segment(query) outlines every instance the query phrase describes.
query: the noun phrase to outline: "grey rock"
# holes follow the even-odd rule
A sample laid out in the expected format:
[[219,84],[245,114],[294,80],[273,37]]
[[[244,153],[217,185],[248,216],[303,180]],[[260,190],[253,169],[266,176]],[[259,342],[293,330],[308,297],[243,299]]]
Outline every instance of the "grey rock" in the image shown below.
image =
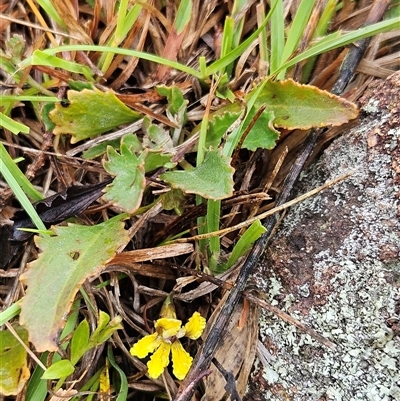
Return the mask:
[[398,143],[400,135],[400,71],[384,81],[378,81],[369,86],[360,102],[359,124],[345,132],[328,147],[316,163],[306,170],[296,189],[299,195],[337,177],[352,171],[351,177],[340,183],[297,205],[287,214],[254,278],[260,288],[270,296],[269,301],[295,317],[337,344],[335,350],[330,350],[289,324],[264,311],[260,321],[260,340],[273,357],[265,366],[257,359],[246,400],[283,400],[304,401],[330,400],[341,401],[378,401],[400,400],[400,226],[399,217],[400,155]]

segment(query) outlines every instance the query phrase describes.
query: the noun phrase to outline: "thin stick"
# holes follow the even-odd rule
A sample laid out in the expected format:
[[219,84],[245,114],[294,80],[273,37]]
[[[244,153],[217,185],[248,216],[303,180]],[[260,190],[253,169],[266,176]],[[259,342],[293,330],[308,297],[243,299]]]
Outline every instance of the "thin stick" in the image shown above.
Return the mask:
[[285,312],[267,302],[248,292],[245,292],[243,295],[250,301],[266,309],[277,316],[281,319],[295,326],[304,332],[330,349],[334,349],[336,346],[336,344],[327,339],[314,330],[298,320],[294,318]]
[[333,180],[329,181],[323,185],[312,190],[294,199],[279,206],[277,206],[261,214],[242,222],[230,227],[209,233],[196,235],[191,237],[178,239],[167,243],[169,244],[174,243],[186,243],[186,242],[204,239],[219,235],[223,235],[250,225],[254,222],[258,220],[262,220],[276,213],[284,210],[298,203],[315,195],[325,189],[336,184],[337,183],[342,181],[349,177],[352,173],[348,173]]
[[38,365],[45,371],[47,370],[46,366],[43,364],[33,352],[24,342],[20,337],[12,326],[9,322],[6,322],[5,325],[7,328],[14,336],[17,340],[23,346],[26,351],[31,357],[34,361],[35,360]]
[[26,26],[40,30],[58,35],[66,37],[73,39],[80,40],[80,38],[74,36],[68,33],[66,33],[36,24],[22,20],[3,14],[0,13],[0,19],[2,19],[19,24],[25,26]]

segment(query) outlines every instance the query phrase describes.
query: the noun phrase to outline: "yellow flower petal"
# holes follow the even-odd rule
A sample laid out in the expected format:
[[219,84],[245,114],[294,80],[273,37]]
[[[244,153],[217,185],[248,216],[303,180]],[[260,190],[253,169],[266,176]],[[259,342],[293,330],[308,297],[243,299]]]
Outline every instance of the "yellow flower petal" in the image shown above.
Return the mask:
[[167,318],[159,318],[155,323],[155,328],[156,330],[163,339],[168,339],[172,337],[177,335],[181,328],[182,323],[180,320]]
[[157,379],[163,372],[165,368],[169,363],[169,357],[171,346],[170,344],[162,342],[157,350],[155,351],[150,360],[147,364],[149,377],[153,379]]
[[183,347],[179,340],[176,340],[171,346],[172,355],[173,369],[173,373],[177,379],[182,380],[185,378],[192,364],[193,359],[187,351]]
[[198,339],[201,335],[206,325],[206,319],[201,316],[198,312],[195,312],[185,325],[186,334],[185,335],[191,339],[196,340],[194,339]]
[[130,350],[130,352],[132,355],[137,357],[142,358],[146,357],[149,353],[152,353],[155,349],[159,347],[161,340],[157,332],[153,333],[144,337],[136,343],[133,346]]

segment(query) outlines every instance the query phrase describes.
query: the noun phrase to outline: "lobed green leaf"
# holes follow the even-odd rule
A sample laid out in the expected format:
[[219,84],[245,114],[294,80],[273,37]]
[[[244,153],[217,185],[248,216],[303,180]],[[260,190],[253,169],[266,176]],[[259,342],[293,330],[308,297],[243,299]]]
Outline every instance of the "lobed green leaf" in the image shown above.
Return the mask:
[[141,118],[140,114],[130,109],[116,97],[112,90],[105,92],[100,91],[96,89],[92,90],[85,89],[80,92],[69,90],[68,95],[69,104],[66,107],[59,103],[55,105],[55,109],[49,113],[50,118],[56,126],[54,130],[54,134],[72,134],[71,144],[82,140],[93,137],[106,132],[123,124],[135,121]]

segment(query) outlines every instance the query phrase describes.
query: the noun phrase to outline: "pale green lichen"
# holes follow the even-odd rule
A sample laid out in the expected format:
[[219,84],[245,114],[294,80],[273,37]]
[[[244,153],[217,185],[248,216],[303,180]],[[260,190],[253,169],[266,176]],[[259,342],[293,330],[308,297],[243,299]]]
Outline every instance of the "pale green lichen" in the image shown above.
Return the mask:
[[363,110],[369,113],[377,113],[379,110],[379,100],[371,98],[366,106],[364,106]]

